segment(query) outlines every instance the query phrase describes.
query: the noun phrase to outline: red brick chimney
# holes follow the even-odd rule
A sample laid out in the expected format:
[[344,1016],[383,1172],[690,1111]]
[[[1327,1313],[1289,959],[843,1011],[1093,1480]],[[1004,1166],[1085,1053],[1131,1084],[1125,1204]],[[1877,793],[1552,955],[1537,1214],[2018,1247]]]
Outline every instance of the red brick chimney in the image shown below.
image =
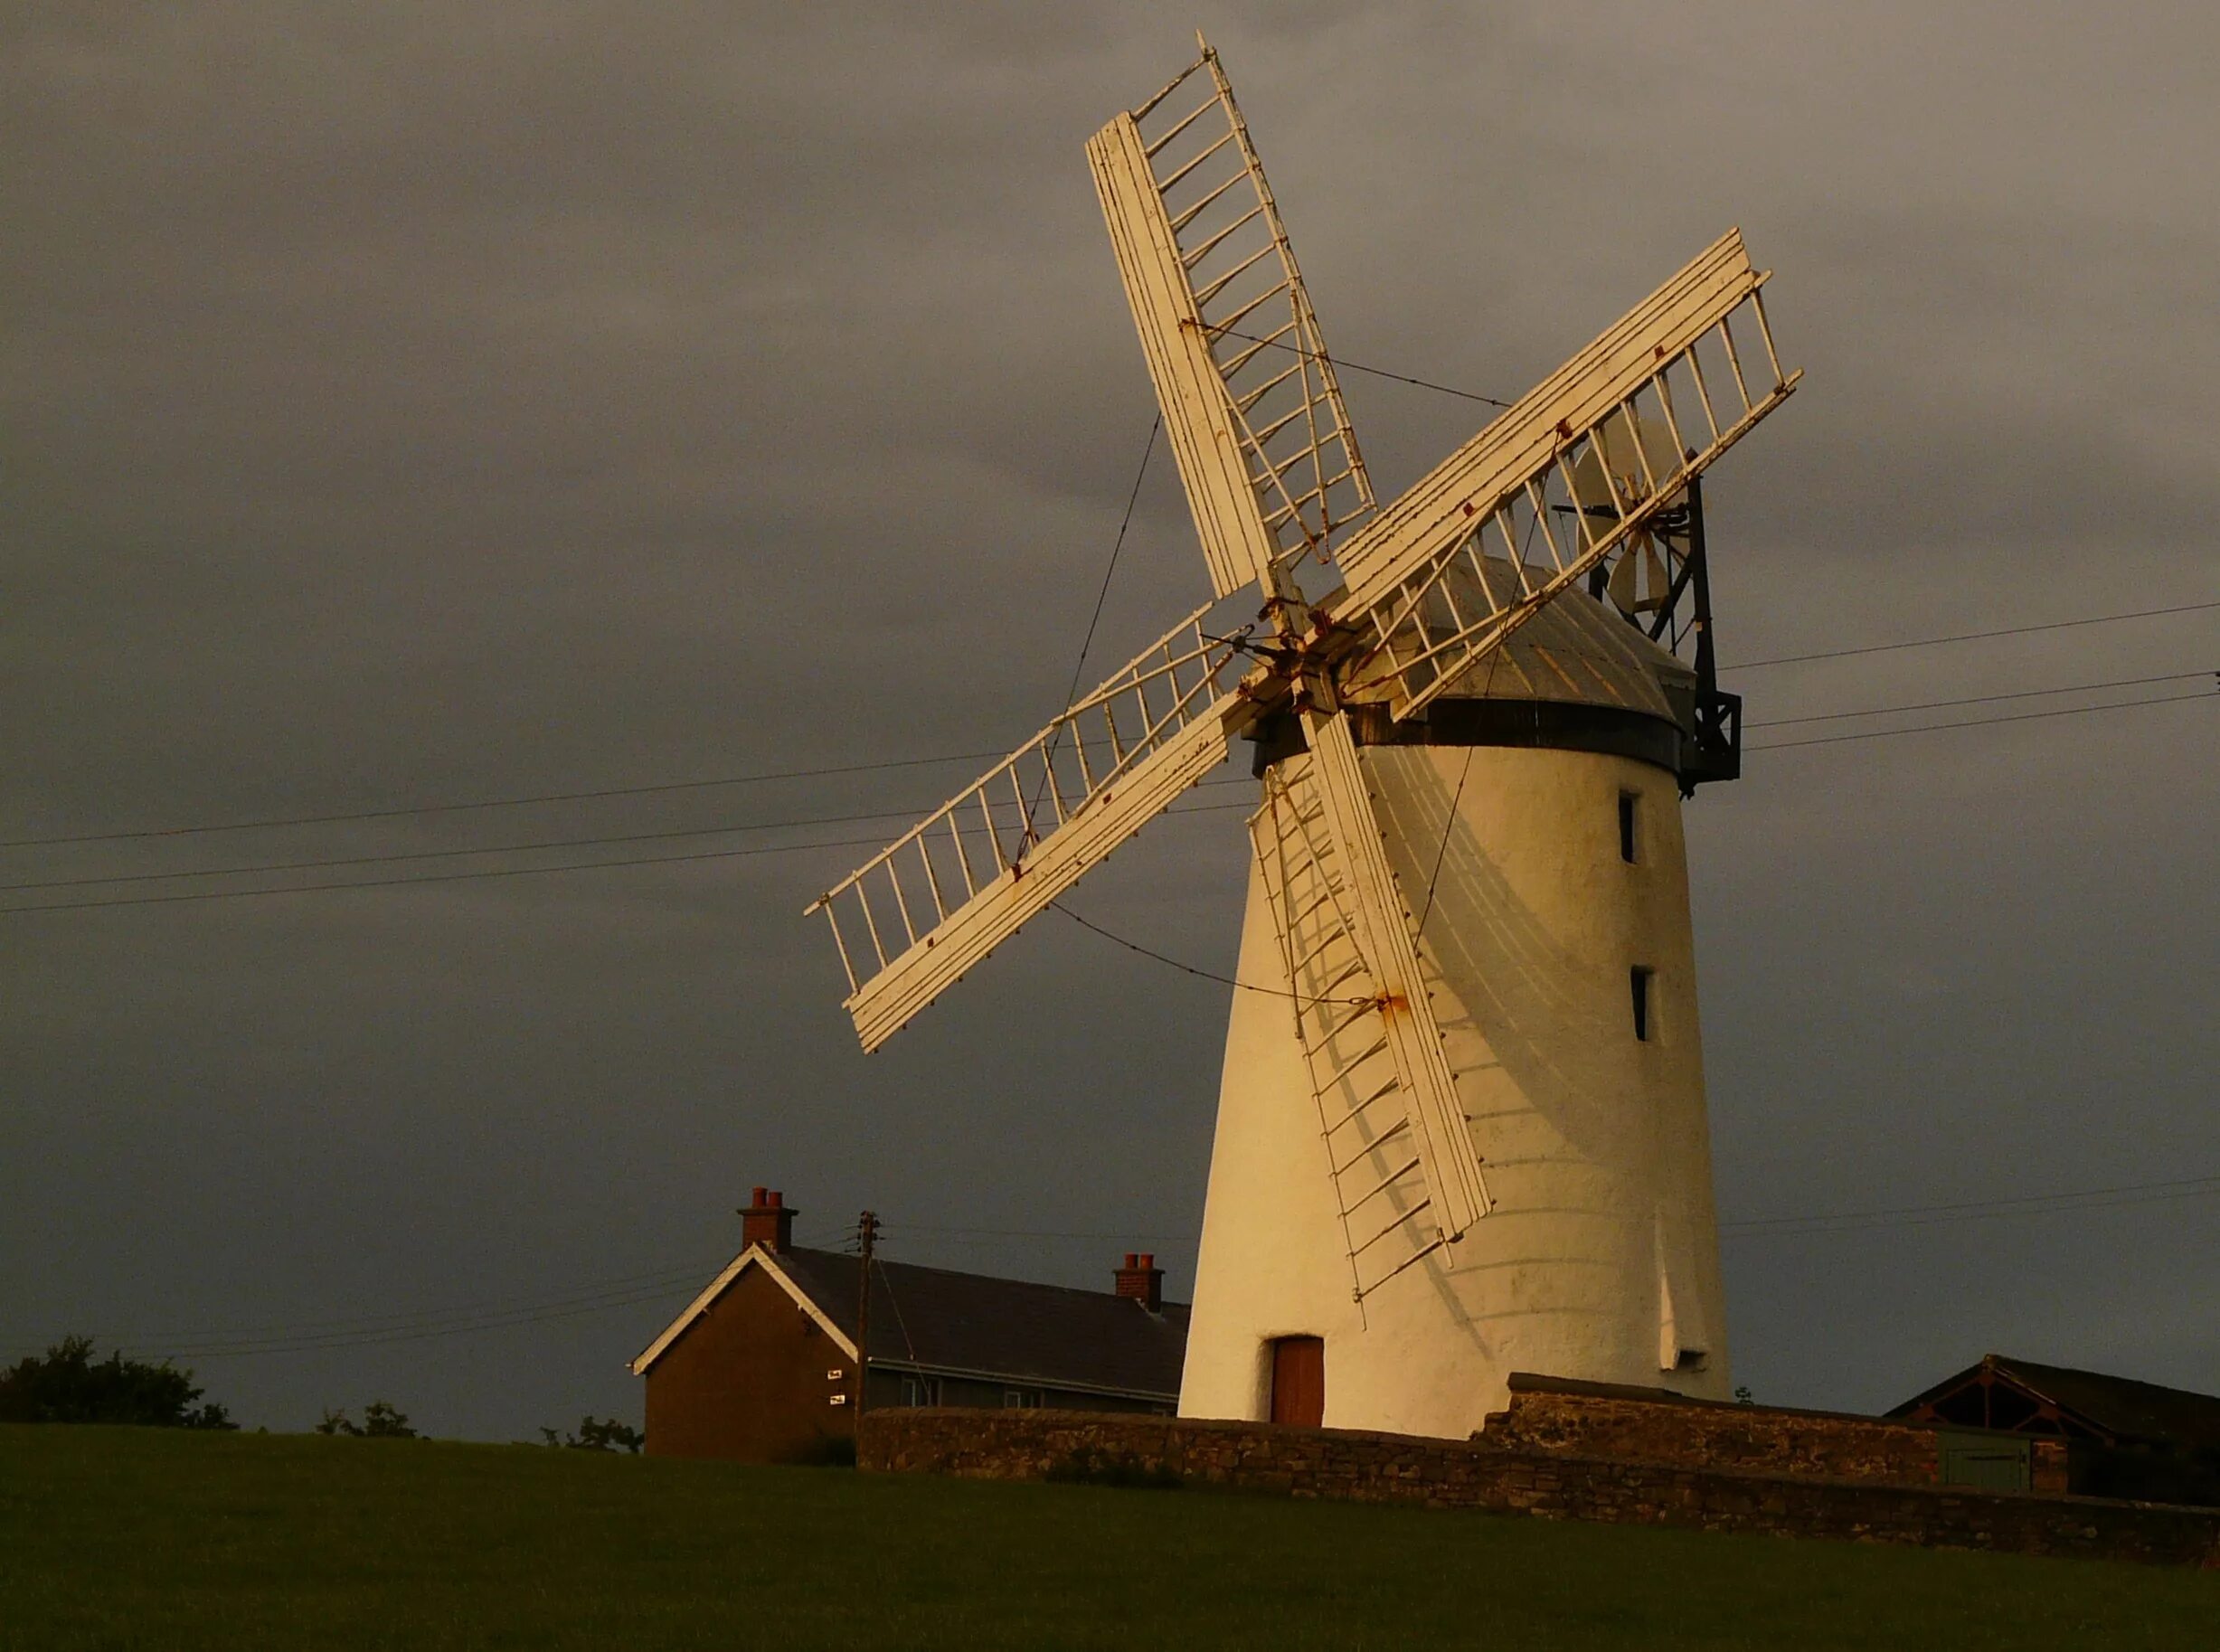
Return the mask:
[[1123,1264],[1115,1270],[1115,1293],[1118,1297],[1136,1301],[1151,1313],[1161,1312],[1163,1270],[1155,1265],[1153,1253],[1125,1253]]
[[747,1245],[759,1245],[774,1251],[791,1248],[791,1229],[796,1211],[783,1205],[781,1192],[758,1185],[752,1191],[752,1204],[738,1212],[743,1217],[743,1242]]

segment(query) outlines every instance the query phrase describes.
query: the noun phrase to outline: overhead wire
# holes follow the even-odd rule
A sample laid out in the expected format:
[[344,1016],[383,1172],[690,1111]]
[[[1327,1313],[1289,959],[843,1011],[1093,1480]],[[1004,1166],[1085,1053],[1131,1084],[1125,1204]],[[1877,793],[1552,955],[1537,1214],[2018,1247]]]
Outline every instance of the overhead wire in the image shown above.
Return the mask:
[[1722,670],[1743,671],[1981,640],[2007,637],[2155,617],[2220,609],[2220,599],[2052,621],[1827,650],[1737,663]]
[[[236,831],[392,819],[426,815],[635,797],[805,779],[817,779],[994,758],[1001,753],[986,751],[609,788],[247,820],[0,840],[0,849],[167,838]],[[769,822],[565,838],[525,844],[402,852],[221,868],[78,877],[0,884],[0,892],[217,877],[521,853],[900,817],[912,810],[887,810]],[[20,903],[0,907],[0,913],[110,905],[148,904],[632,867],[865,845],[870,840],[829,840],[672,855],[288,886],[271,890],[199,892],[91,902]],[[1735,669],[1746,670],[2029,634],[2220,608],[2220,601],[2204,601],[1746,661]],[[2177,703],[2203,695],[2171,695],[2035,713],[1752,744],[1750,752],[1859,741]],[[2195,672],[1751,722],[1754,729],[2186,680],[2205,673]],[[1067,691],[1067,707],[1075,695],[1162,423],[1160,411],[1153,420]],[[1453,396],[1507,407],[1500,399],[1337,357],[1341,367]],[[1129,949],[1205,978],[1252,990],[1270,991],[1153,953],[1061,907],[1067,917]],[[1311,357],[1306,347],[1226,328],[1227,335]]]
[[[313,1323],[283,1335],[215,1333],[173,1352],[202,1359],[322,1350],[473,1334],[594,1313],[670,1297],[683,1270],[671,1269],[626,1278],[550,1302],[509,1308],[439,1310],[428,1316],[393,1315]],[[256,819],[0,840],[0,849],[166,838],[638,797],[994,759],[999,751],[981,751],[678,781]],[[2003,1199],[1727,1222],[1719,1231],[1733,1237],[1841,1231],[1887,1223],[1914,1224],[2106,1208],[2220,1193],[2220,1175]],[[667,864],[868,845],[875,838],[755,846],[680,854],[293,886],[0,907],[0,913],[154,904]],[[4,890],[252,874],[322,866],[512,853],[886,818],[912,811],[888,810],[864,814],[298,863],[0,886]],[[1746,661],[1731,668],[1746,671],[2220,609],[2219,599]],[[2200,693],[1754,745],[1764,750],[2092,713],[2210,697]],[[2185,680],[2196,672],[1752,722],[1754,729]],[[1079,656],[1066,704],[1074,696],[1162,420],[1153,426]],[[1097,935],[1188,974],[1251,991],[1279,992],[1189,965],[1117,935],[1057,902],[1057,911]],[[1502,408],[1503,400],[1337,357],[1340,368]],[[1087,1239],[1148,1236],[917,1225],[916,1231],[962,1236]],[[1225,329],[1232,335],[1308,355],[1301,347]],[[1191,807],[1177,814],[1249,806],[1244,803]]]
[[2206,669],[2148,676],[2010,692],[1866,709],[1745,722],[1743,727],[1752,729],[1884,715],[2084,692],[2095,692],[2208,677],[2220,688],[2220,671]]
[[[359,1322],[306,1321],[287,1326],[256,1327],[257,1336],[235,1329],[104,1337],[113,1345],[161,1350],[171,1357],[205,1359],[314,1352],[481,1333],[673,1298],[730,1260],[723,1257],[621,1277],[539,1302],[398,1312]],[[1790,1236],[2124,1208],[2220,1195],[2220,1174],[2026,1194],[1729,1221],[1718,1226],[1723,1238]],[[900,1223],[881,1230],[961,1238],[1195,1243],[1195,1232],[1044,1230],[991,1226]]]
[[[497,868],[392,878],[349,880],[246,890],[199,891],[85,902],[39,902],[0,905],[0,916],[21,913],[247,899],[301,893],[395,887],[602,870],[625,869],[790,854],[841,847],[876,847],[883,840],[874,837],[763,845],[663,855],[565,863],[553,865]],[[1167,809],[1166,815],[1179,816],[1252,807],[1247,800],[1227,803],[1195,805]]]
[[[354,856],[212,868],[95,875],[0,884],[0,892],[97,884],[154,882],[187,878],[217,877],[459,857],[484,854],[537,852],[596,845],[854,823],[871,820],[912,818],[931,804],[899,808],[775,821],[745,822],[629,834],[603,835],[529,843],[385,853]],[[1241,784],[1235,778],[1198,781],[1198,788]],[[846,844],[875,842],[875,840],[838,840]]]
[[806,779],[818,779],[964,761],[985,761],[1006,754],[997,750],[959,753],[808,769],[766,771],[726,777],[451,802],[386,807],[367,810],[0,840],[0,849],[184,836],[282,827],[372,821],[418,816],[634,797]]
[[1746,1220],[1720,1224],[1721,1234],[1738,1237],[1815,1232],[1833,1232],[1886,1225],[1927,1225],[1934,1222],[2113,1208],[2220,1194],[2220,1175],[2206,1175],[2002,1198]]
[[[429,1324],[492,1313],[523,1311],[514,1301],[478,1301],[438,1307],[404,1310],[392,1313],[181,1331],[173,1329],[143,1332],[124,1339],[105,1332],[98,1333],[95,1340],[195,1344],[279,1338],[290,1339],[307,1335],[346,1335]],[[531,1308],[570,1306],[575,1302],[628,1289],[659,1287],[677,1277],[696,1277],[703,1266],[721,1265],[723,1258],[713,1262],[671,1262],[643,1271],[576,1282],[571,1291],[548,1302],[523,1305]]]
[[1986,718],[1956,720],[1898,728],[1821,736],[1796,740],[1763,742],[1743,748],[1747,751],[1768,751],[1825,744],[1851,742],[1959,729],[1982,727],[2083,715],[2216,698],[2211,691],[2194,694],[2158,696],[2086,706],[2058,708]]
[[[615,870],[798,853],[834,848],[879,846],[878,838],[850,838],[567,863],[545,866],[505,867],[379,879],[354,879],[247,890],[196,891],[90,901],[0,904],[0,915],[112,907],[178,903],[505,878],[600,870]],[[1748,753],[2074,716],[2215,699],[2214,693],[2200,692],[2107,703],[2092,706],[2060,707],[1990,718],[1952,720],[1934,723],[1745,745]],[[1256,991],[1275,992],[1165,957],[1060,907],[1069,916],[1119,944],[1205,978]],[[198,873],[120,874],[114,878],[56,881],[56,885],[119,883],[156,876],[247,875],[282,868],[249,866]],[[1219,804],[1195,804],[1167,809],[1167,814],[1182,815],[1252,807],[1245,800]],[[425,854],[471,854],[471,850],[397,854],[395,860],[417,859]],[[1900,708],[1877,708],[1843,715],[1881,715]],[[1242,784],[1235,778],[1201,782],[1204,787]],[[497,846],[474,853],[510,853]],[[2208,675],[2197,672],[2178,675],[2186,678]],[[2045,692],[2075,692],[2070,688]]]
[[485,1333],[636,1307],[699,1291],[703,1267],[714,1268],[713,1262],[685,1272],[670,1269],[660,1282],[627,1289],[572,1294],[549,1301],[486,1310],[436,1312],[415,1317],[395,1316],[392,1324],[338,1330],[300,1330],[247,1336],[222,1333],[197,1337],[110,1337],[111,1344],[156,1349],[171,1358],[211,1359],[332,1351]]
[[[0,839],[0,850],[208,835],[230,832],[392,819],[416,816],[634,797],[806,779],[829,778],[966,761],[986,761],[1008,755],[1001,750],[938,754],[927,757],[582,790],[383,807],[375,809],[8,839]],[[2048,631],[2220,609],[2220,600],[2158,608],[1930,637],[1866,645],[1845,649],[1743,662],[1726,669],[1744,671],[1828,659],[2041,633]]]

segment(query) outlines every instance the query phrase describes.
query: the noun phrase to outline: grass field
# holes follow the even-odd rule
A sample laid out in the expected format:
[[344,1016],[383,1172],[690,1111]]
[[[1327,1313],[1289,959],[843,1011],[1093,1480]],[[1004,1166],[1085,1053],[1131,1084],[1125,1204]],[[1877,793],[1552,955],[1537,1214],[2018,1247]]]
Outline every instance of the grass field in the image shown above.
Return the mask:
[[1166,1491],[966,1482],[645,1459],[524,1447],[0,1425],[0,1647],[656,1647],[906,1649],[1486,1647],[1490,1648],[2211,1647],[2220,1644],[2220,1576],[2181,1572]]

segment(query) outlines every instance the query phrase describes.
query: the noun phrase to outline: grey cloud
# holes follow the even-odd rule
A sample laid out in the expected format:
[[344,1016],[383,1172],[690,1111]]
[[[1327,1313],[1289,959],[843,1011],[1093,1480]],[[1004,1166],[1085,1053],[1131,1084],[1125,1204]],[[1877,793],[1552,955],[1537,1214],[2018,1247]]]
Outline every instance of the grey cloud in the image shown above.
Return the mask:
[[[373,807],[980,750],[1024,738],[1063,694],[1153,410],[1079,150],[1089,131],[1186,61],[1188,9],[488,5],[452,17],[241,5],[50,8],[0,33],[0,162],[13,203],[0,443],[10,477],[0,836]],[[908,1256],[1084,1280],[1143,1233],[1185,1270],[1198,1213],[1226,993],[1045,919],[870,1062],[837,1013],[838,968],[798,908],[864,851],[839,848],[593,873],[0,918],[0,1322],[25,1346],[74,1328],[156,1333],[365,1318],[465,1302],[543,1303],[587,1283],[716,1256],[745,1183],[783,1182],[819,1238],[872,1203]],[[1730,222],[1746,228],[1805,390],[1719,472],[1710,497],[1727,659],[2212,598],[2213,373],[2210,28],[2164,5],[2082,20],[1989,6],[1758,7],[1652,7],[1207,6],[1338,354],[1497,395],[1516,395]],[[2215,722],[2189,704],[1752,757],[1746,779],[1690,806],[1721,1203],[1729,1219],[2153,1180],[2220,1164],[2206,1117]],[[2213,1339],[2127,1278],[2211,1286],[2213,1203],[1729,1244],[1737,1366],[1767,1399],[1883,1403],[1989,1346],[2220,1386]],[[215,1392],[283,1427],[383,1391],[436,1427],[498,1437],[636,1398],[618,1365],[659,1322],[651,1302],[474,1336],[204,1364]],[[703,827],[932,804],[961,766],[556,808],[9,854],[2,883]],[[2210,615],[1745,675],[1753,719],[2214,664]],[[1238,811],[1165,821],[1087,883],[1078,908],[1174,957],[1229,971],[1242,865]],[[1159,451],[1093,649],[1105,669],[1200,598],[1192,530]],[[1346,382],[1376,477],[1392,491],[1475,430],[1487,410],[1353,373]],[[639,854],[792,840],[777,834],[647,842]]]

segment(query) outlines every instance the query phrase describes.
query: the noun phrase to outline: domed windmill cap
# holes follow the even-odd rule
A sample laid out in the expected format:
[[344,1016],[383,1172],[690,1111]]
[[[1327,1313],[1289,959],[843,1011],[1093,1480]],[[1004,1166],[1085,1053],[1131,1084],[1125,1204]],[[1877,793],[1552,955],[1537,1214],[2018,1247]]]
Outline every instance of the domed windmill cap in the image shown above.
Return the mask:
[[[1691,667],[1638,629],[1608,603],[1574,589],[1564,592],[1522,623],[1505,642],[1469,666],[1442,692],[1442,698],[1553,703],[1611,707],[1678,722],[1667,688],[1684,691],[1696,680]],[[1344,699],[1353,704],[1380,703],[1392,697],[1392,667],[1384,660],[1344,686]],[[1485,607],[1478,590],[1479,576],[1460,566],[1444,582],[1471,587],[1470,594],[1453,588],[1450,594],[1468,612]],[[1500,593],[1514,582],[1507,558],[1487,558],[1488,584]],[[1528,566],[1527,585],[1538,589],[1552,572],[1545,567]]]

